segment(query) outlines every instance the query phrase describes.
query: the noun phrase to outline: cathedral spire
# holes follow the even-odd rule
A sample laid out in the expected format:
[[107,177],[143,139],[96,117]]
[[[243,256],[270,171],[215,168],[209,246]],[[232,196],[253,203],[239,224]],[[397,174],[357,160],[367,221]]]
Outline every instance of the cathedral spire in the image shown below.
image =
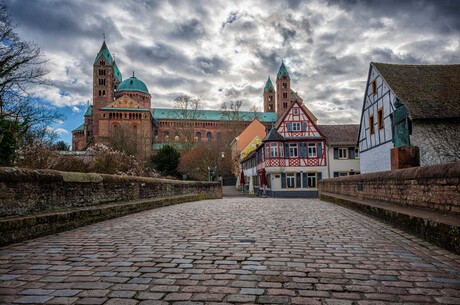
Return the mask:
[[277,77],[278,79],[283,77],[285,75],[289,78],[290,78],[289,73],[285,65],[284,64],[284,60],[283,60],[278,72]]
[[274,86],[270,78],[270,76],[268,76],[268,80],[266,82],[264,89],[264,91],[269,91],[270,89],[274,90]]

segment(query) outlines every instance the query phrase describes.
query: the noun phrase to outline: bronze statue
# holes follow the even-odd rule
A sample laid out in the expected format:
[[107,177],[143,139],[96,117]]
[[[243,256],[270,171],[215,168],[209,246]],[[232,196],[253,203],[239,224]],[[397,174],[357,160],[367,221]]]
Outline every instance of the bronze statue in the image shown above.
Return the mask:
[[407,108],[399,98],[395,96],[394,101],[395,110],[392,114],[392,132],[394,147],[400,147],[409,146],[410,144],[411,124],[409,116],[409,112]]

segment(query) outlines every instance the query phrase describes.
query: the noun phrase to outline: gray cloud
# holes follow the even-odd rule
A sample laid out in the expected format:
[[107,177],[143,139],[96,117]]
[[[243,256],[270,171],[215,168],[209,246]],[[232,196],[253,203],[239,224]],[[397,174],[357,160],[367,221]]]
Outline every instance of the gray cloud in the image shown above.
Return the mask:
[[268,75],[274,80],[283,59],[291,75],[291,85],[322,123],[359,123],[364,84],[371,61],[413,64],[460,63],[460,1],[439,0],[388,1],[366,0],[313,0],[309,2],[297,0],[252,0],[239,3],[224,1],[147,0],[135,3],[121,0],[107,1],[59,1],[43,0],[29,1],[9,0],[7,4],[15,21],[20,24],[19,32],[22,38],[34,41],[44,49],[48,58],[49,77],[54,84],[48,89],[38,92],[55,92],[42,96],[55,105],[83,105],[91,98],[92,68],[94,58],[102,43],[102,32],[106,33],[106,42],[111,52],[116,54],[118,65],[126,79],[134,69],[137,76],[147,84],[152,95],[153,107],[172,107],[174,98],[182,93],[201,98],[206,107],[218,109],[222,102],[231,99],[243,99],[248,107],[253,104],[262,109],[262,89]]

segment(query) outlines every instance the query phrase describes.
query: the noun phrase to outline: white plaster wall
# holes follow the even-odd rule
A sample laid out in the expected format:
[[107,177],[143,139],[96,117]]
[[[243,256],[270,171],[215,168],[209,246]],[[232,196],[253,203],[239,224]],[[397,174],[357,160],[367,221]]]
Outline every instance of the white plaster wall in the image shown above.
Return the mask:
[[356,172],[361,172],[360,167],[360,158],[350,159],[334,159],[334,151],[332,146],[329,150],[328,156],[329,168],[329,174],[328,178],[333,178],[333,172],[338,171],[349,171],[352,169]]
[[393,146],[393,142],[388,143],[384,144],[367,151],[360,154],[360,165],[361,173],[367,173],[374,172],[391,170],[391,160],[390,151]]

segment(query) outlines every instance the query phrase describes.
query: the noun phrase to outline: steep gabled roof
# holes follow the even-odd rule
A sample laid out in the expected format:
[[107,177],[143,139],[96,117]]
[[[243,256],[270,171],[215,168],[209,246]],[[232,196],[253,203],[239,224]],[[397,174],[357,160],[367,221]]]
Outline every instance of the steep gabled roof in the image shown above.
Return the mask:
[[343,125],[317,125],[323,134],[327,139],[328,144],[336,146],[340,145],[355,146],[358,141],[359,132],[360,124],[345,124]]
[[314,116],[312,112],[301,102],[297,101],[297,102],[291,104],[278,119],[275,124],[276,127],[278,128],[281,123],[285,118],[289,112],[290,110],[294,105],[296,103],[300,106],[310,119],[316,124],[317,120],[316,116]]
[[460,64],[448,65],[406,65],[379,63],[372,62],[371,65],[374,66],[393,92],[399,97],[409,110],[412,119],[441,118],[456,118],[460,117]]
[[269,141],[280,141],[284,140],[284,137],[282,135],[278,133],[276,128],[274,127],[276,126],[272,126],[271,130],[269,132],[266,136],[262,141],[264,142]]

